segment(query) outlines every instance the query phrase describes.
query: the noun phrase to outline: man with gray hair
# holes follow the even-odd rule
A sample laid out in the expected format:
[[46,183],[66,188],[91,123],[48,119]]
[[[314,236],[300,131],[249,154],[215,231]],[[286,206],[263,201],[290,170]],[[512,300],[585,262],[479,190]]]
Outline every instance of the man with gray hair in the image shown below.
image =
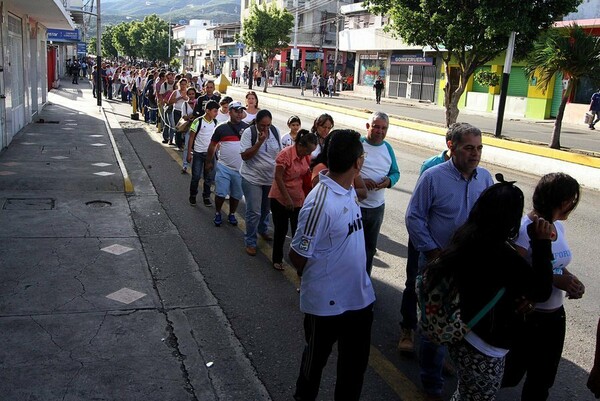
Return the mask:
[[398,181],[400,174],[392,146],[385,139],[389,125],[389,117],[384,112],[374,112],[366,124],[367,135],[361,139],[365,153],[365,159],[360,174],[364,181],[368,191],[367,197],[360,202],[365,240],[365,246],[367,258],[366,263],[366,270],[370,277],[379,233],[383,221],[385,206],[385,188],[391,188]]
[[[422,271],[427,263],[436,259],[449,242],[456,229],[465,223],[472,208],[482,192],[493,183],[491,175],[487,170],[478,167],[483,147],[481,130],[467,123],[460,123],[451,126],[451,158],[447,161],[424,171],[417,183],[407,209],[405,220],[409,235],[417,251],[421,253],[419,259],[419,271]],[[436,345],[423,336],[421,339],[420,358],[421,381],[429,400],[442,400],[443,382],[442,372],[445,353],[445,347]]]

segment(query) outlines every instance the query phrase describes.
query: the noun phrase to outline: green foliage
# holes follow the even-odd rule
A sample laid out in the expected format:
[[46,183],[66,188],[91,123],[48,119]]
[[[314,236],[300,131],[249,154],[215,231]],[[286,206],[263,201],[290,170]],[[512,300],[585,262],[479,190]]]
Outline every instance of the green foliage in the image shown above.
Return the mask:
[[108,25],[105,29],[103,33],[102,32],[101,43],[102,57],[109,58],[113,57],[117,57],[118,51],[115,47],[113,43],[114,30],[114,26]]
[[582,0],[552,0],[538,1],[504,0],[367,0],[367,6],[371,12],[381,15],[388,15],[391,19],[387,29],[413,45],[429,46],[438,51],[444,50],[440,54],[447,67],[446,75],[449,76],[449,66],[451,62],[458,64],[461,74],[459,86],[451,91],[449,85],[446,90],[446,107],[457,107],[451,114],[447,113],[447,124],[453,123],[458,115],[457,103],[465,88],[469,78],[479,66],[484,65],[505,51],[510,33],[516,31],[515,55],[517,59],[525,57],[540,32],[546,30],[561,16],[575,10]]
[[170,60],[170,65],[175,71],[179,71],[179,70],[181,66],[181,62],[179,59],[175,58],[174,58]]
[[577,81],[585,77],[596,79],[600,76],[600,38],[587,33],[579,26],[575,24],[565,30],[554,29],[546,32],[534,43],[533,48],[527,59],[526,72],[530,77],[538,75],[538,87],[546,90],[552,78],[556,73],[561,72],[563,76]]
[[553,29],[546,32],[533,44],[533,49],[527,59],[526,72],[531,77],[537,76],[537,86],[543,90],[547,90],[553,77],[560,72],[569,82],[563,93],[561,104],[556,118],[550,147],[560,149],[560,135],[565,106],[570,95],[581,78],[587,77],[597,80],[600,75],[600,38],[587,33],[579,26],[575,24],[564,30]]
[[260,54],[264,60],[268,60],[275,56],[278,50],[287,47],[290,40],[290,32],[293,26],[294,17],[286,10],[277,8],[273,1],[268,8],[265,2],[261,9],[253,2],[249,17],[244,21],[241,36],[241,41],[250,49]]
[[499,74],[489,71],[481,70],[476,73],[474,77],[475,81],[481,85],[485,86],[489,86],[491,87],[499,85],[500,81],[500,77]]
[[[120,23],[114,26],[107,26],[101,38],[103,57],[117,57],[117,51],[120,56],[128,57],[133,61],[139,58],[154,61],[168,61],[169,57],[168,51],[169,47],[169,27],[168,23],[154,14],[144,18],[142,22],[137,21],[125,22]],[[185,43],[181,40],[170,39],[171,56],[177,54],[179,49]]]

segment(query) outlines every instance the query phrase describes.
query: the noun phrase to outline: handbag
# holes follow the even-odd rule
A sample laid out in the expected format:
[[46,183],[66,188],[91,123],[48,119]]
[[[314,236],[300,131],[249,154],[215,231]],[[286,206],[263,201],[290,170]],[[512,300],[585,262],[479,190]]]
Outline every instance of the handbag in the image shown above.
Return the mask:
[[181,133],[186,133],[189,129],[193,121],[194,120],[185,120],[182,118],[180,118],[180,119],[176,125],[175,128],[176,132]]
[[440,345],[449,345],[459,343],[465,336],[495,305],[505,292],[505,287],[501,288],[496,294],[469,322],[465,322],[461,319],[460,300],[459,294],[452,276],[445,276],[439,279],[435,286],[428,286],[428,266],[422,275],[417,276],[416,285],[418,304],[419,326],[423,335],[427,337],[433,342]]

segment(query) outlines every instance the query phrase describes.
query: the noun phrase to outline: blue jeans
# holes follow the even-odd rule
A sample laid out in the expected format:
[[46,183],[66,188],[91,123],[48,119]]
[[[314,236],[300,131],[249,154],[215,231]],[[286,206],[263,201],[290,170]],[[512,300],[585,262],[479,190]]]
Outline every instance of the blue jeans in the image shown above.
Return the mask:
[[[211,185],[214,181],[215,174],[215,170],[214,168],[208,173],[204,170],[204,166],[207,154],[206,152],[199,152],[193,151],[192,168],[192,177],[190,185],[190,195],[195,197],[198,193],[198,188],[199,182],[203,175],[204,181],[203,186],[203,190],[202,194],[203,198],[209,198],[211,190]],[[216,160],[213,160],[213,166],[216,162]]]
[[369,276],[371,275],[373,260],[376,250],[378,237],[383,220],[385,208],[385,203],[380,206],[375,208],[361,208],[364,235],[365,239],[366,261],[366,270]]
[[[425,336],[420,336],[419,357],[421,381],[426,394],[434,396],[442,396],[444,382],[443,373],[443,368],[444,360],[447,350],[445,346],[441,346],[432,342]],[[422,272],[427,263],[424,253],[419,254],[419,272]]]
[[247,247],[257,247],[257,233],[266,234],[269,226],[270,202],[268,196],[271,186],[269,185],[254,185],[242,177],[242,187],[245,199],[246,207],[245,217],[246,223],[245,243]]
[[182,168],[187,170],[188,164],[187,158],[188,154],[188,149],[189,137],[190,135],[188,130],[184,135],[184,146],[182,154],[183,154],[182,159]]
[[174,137],[175,132],[174,127],[175,125],[173,121],[174,117],[173,115],[173,111],[167,111],[165,110],[163,114],[164,119],[163,120],[164,125],[162,135],[163,133],[163,139],[166,141],[172,142]]

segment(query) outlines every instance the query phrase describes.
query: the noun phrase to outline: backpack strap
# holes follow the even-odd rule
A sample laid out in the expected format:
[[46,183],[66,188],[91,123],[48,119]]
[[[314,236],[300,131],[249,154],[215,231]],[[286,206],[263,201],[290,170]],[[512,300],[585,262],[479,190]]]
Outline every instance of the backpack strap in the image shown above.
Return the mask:
[[498,291],[494,298],[487,303],[467,324],[468,327],[471,328],[475,326],[495,305],[506,291],[505,286]]
[[[252,125],[250,126],[251,134],[251,144],[253,147],[257,140],[258,136],[256,125]],[[279,145],[280,150],[281,148],[281,143],[278,132],[277,131],[273,125],[272,126],[271,124],[270,129],[271,134],[275,137]]]

